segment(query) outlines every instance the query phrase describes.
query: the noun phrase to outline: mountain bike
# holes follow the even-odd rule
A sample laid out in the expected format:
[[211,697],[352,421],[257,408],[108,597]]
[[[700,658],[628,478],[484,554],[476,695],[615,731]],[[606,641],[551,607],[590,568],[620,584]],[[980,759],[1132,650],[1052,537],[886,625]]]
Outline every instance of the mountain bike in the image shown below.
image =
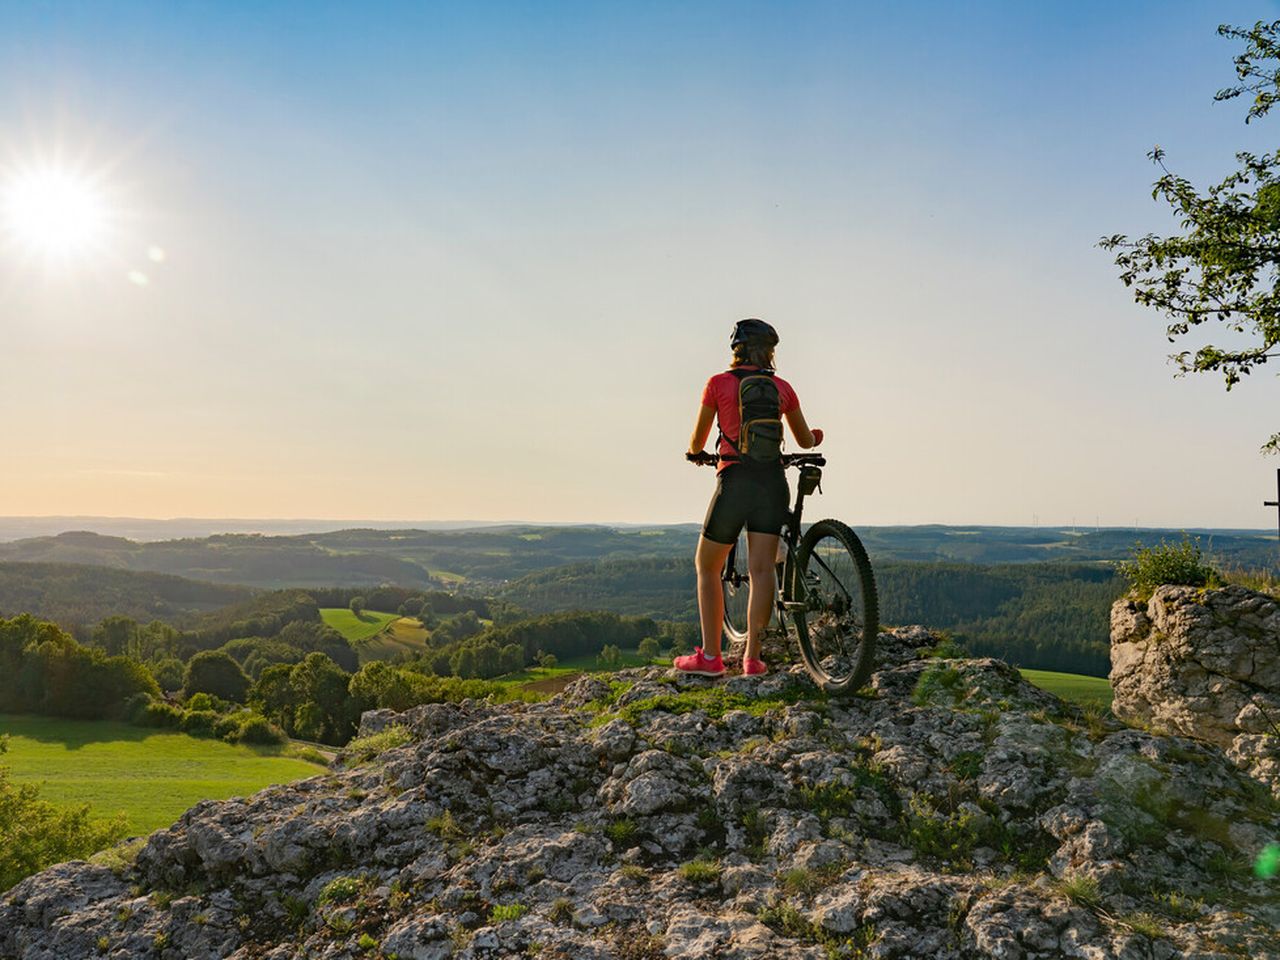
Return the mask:
[[[788,513],[780,536],[776,570],[777,595],[768,629],[786,636],[788,619],[797,639],[805,668],[816,684],[830,693],[852,694],[863,686],[871,674],[878,626],[878,599],[872,567],[861,541],[847,525],[835,519],[820,519],[800,533],[805,498],[818,491],[826,458],[820,454],[784,454],[781,458],[784,468],[799,468],[794,507]],[[730,550],[722,574],[725,605],[724,628],[733,648],[746,644],[749,583],[745,530]],[[685,455],[694,464],[709,466],[735,459],[705,452]]]

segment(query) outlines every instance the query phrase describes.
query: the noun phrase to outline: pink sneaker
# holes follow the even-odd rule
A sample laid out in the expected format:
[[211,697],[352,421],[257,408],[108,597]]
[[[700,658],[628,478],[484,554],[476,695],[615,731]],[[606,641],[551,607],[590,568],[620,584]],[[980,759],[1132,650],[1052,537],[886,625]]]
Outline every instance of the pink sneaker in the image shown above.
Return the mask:
[[706,658],[701,647],[695,649],[695,653],[675,658],[673,664],[676,669],[682,672],[718,677],[724,675],[725,669],[722,657]]
[[744,657],[743,661],[742,670],[743,675],[751,676],[762,675],[768,673],[768,668],[764,661],[759,659]]

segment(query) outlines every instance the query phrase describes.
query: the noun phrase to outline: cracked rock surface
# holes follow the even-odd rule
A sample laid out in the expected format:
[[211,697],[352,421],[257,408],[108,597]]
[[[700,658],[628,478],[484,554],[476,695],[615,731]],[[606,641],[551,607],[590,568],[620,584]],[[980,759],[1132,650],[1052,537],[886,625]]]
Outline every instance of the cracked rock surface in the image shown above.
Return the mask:
[[0,896],[0,958],[6,960],[294,958],[653,960],[660,958],[998,958],[1002,960],[1279,957],[1280,906],[1273,883],[1254,879],[1247,865],[1280,831],[1280,807],[1267,789],[1215,744],[1134,730],[1056,699],[998,660],[925,658],[938,639],[918,627],[883,633],[881,667],[860,697],[828,700],[797,670],[714,681],[649,668],[580,678],[554,700],[536,704],[467,702],[365,714],[362,735],[402,726],[410,740],[362,764],[244,798],[199,804],[110,868],[78,862],[53,867]]
[[1280,798],[1280,600],[1239,586],[1211,589],[1181,586],[1158,586],[1147,603],[1124,598],[1113,606],[1111,616],[1111,680],[1115,696],[1113,708],[1117,716],[1160,731],[1208,741],[1225,749],[1230,757],[1256,777],[1270,784]]

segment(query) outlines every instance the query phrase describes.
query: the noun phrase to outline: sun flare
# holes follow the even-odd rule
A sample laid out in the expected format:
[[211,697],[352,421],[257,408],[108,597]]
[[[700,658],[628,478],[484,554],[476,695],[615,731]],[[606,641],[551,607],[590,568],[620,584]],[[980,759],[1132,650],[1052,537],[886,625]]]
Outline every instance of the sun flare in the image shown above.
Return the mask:
[[108,204],[93,177],[57,168],[16,173],[0,187],[0,227],[14,245],[44,259],[67,259],[84,255],[102,242],[108,223]]

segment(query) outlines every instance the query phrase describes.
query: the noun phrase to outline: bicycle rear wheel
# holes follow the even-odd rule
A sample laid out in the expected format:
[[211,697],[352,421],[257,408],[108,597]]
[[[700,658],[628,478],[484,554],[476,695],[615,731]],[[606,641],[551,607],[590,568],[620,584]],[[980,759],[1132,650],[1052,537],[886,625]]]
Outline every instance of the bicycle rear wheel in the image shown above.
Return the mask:
[[792,596],[800,605],[792,608],[800,647],[807,671],[819,686],[831,693],[850,694],[863,687],[872,672],[878,624],[878,598],[870,562],[859,539],[847,525],[827,518],[814,523],[804,535],[797,550]]
[[746,535],[742,532],[730,552],[722,574],[722,586],[724,597],[724,630],[731,648],[737,648],[745,645],[748,635],[748,608],[749,586],[748,552]]
[[[729,642],[729,647],[735,656],[744,648],[748,638],[749,574],[747,537],[745,532],[740,534],[727,559],[722,575],[722,587],[724,594],[724,631]],[[787,540],[780,540],[777,555],[775,593],[770,599],[776,602],[776,588],[782,583],[788,551]],[[784,626],[777,603],[773,601],[770,621],[766,626],[766,632],[775,627]]]

